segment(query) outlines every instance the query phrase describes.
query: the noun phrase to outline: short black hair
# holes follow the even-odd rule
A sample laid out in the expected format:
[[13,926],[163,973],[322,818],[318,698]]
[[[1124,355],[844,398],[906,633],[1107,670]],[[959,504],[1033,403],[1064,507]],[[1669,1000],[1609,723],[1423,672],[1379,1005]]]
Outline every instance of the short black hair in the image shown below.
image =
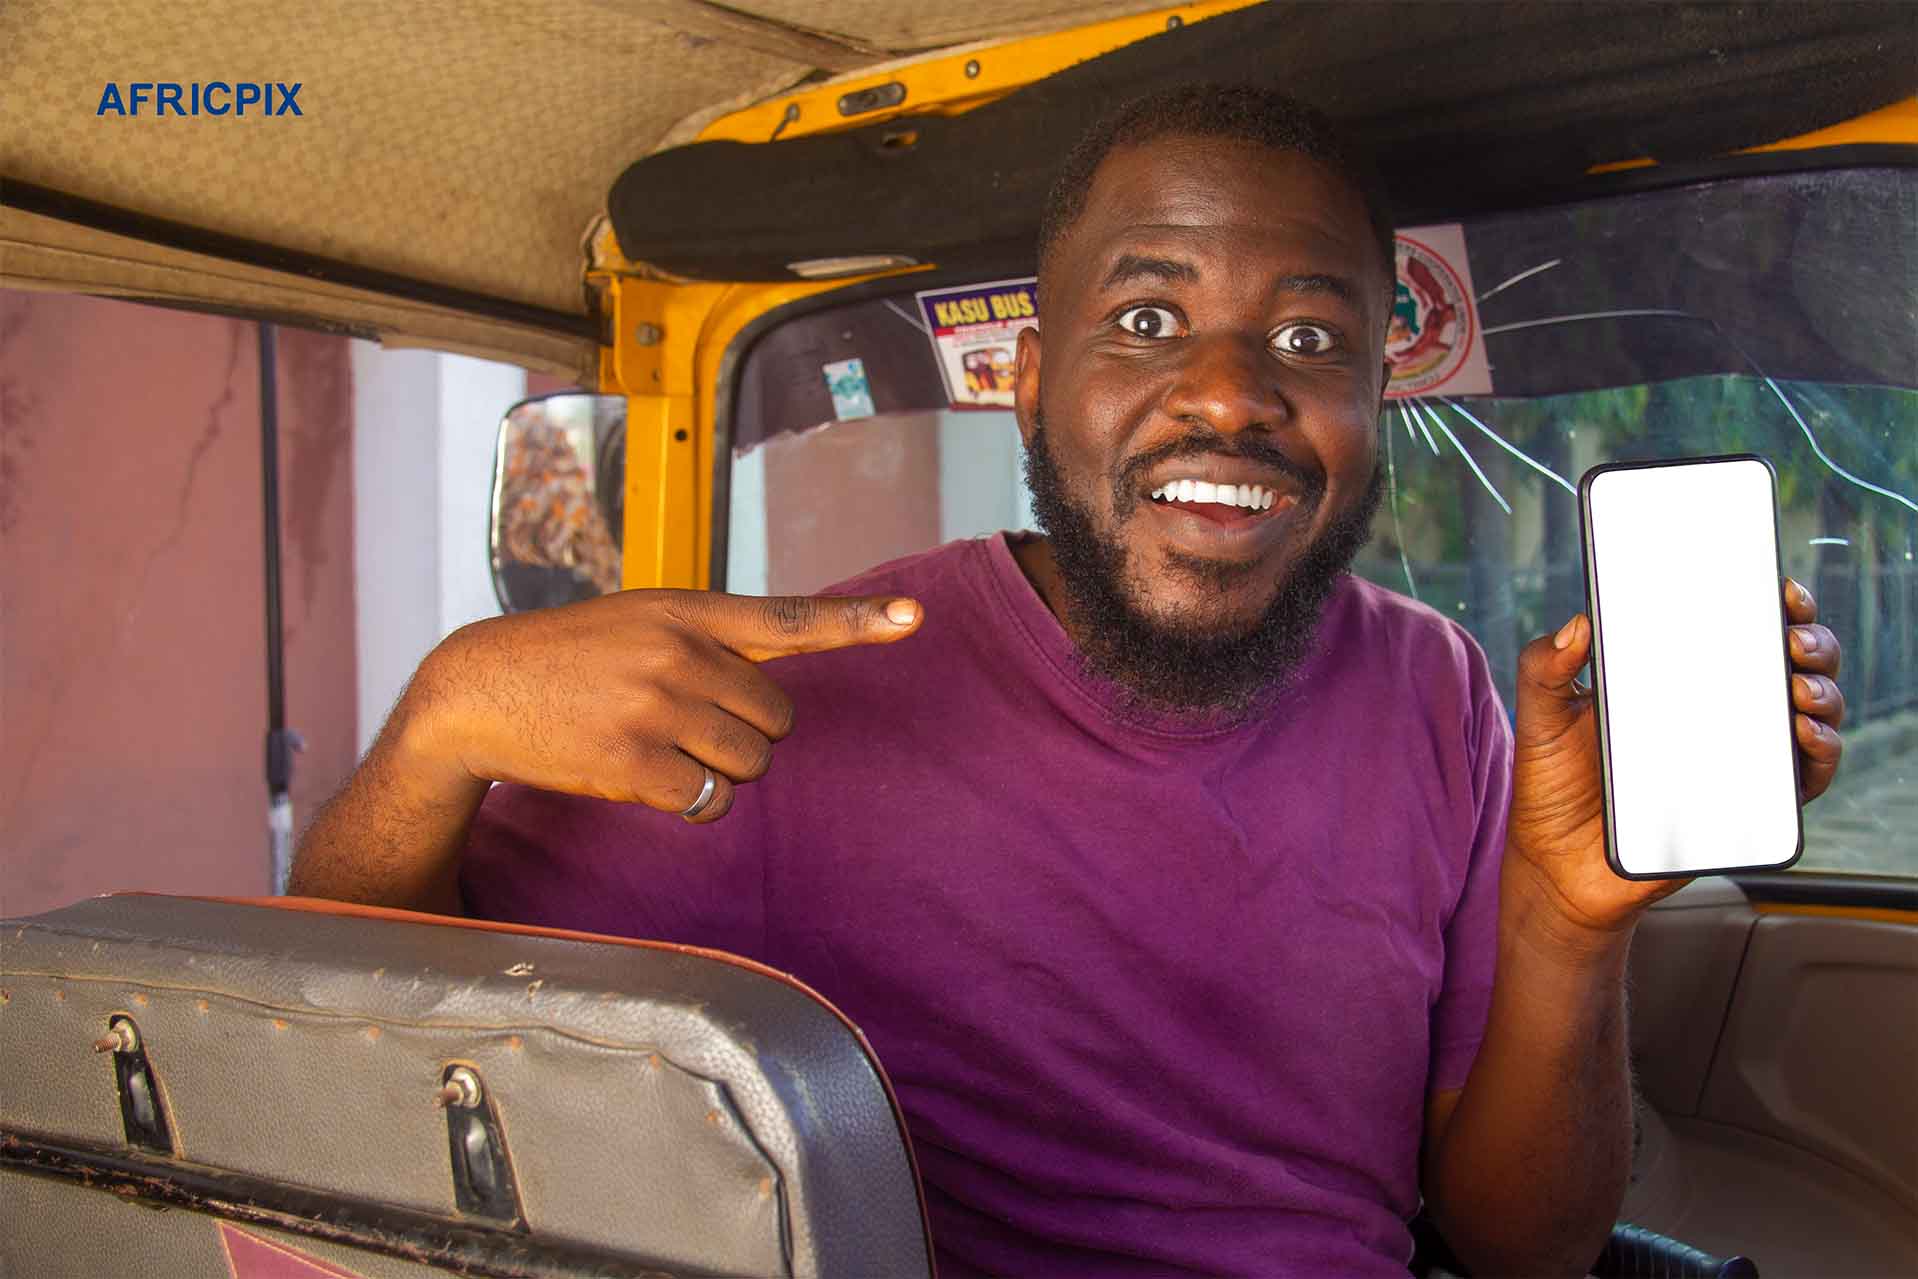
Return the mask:
[[1132,100],[1090,127],[1064,159],[1044,204],[1037,251],[1041,276],[1053,250],[1082,213],[1097,169],[1114,149],[1179,136],[1251,142],[1277,150],[1298,152],[1329,168],[1355,190],[1365,205],[1389,281],[1395,277],[1394,227],[1379,178],[1369,158],[1317,108],[1270,88],[1244,84],[1187,84]]

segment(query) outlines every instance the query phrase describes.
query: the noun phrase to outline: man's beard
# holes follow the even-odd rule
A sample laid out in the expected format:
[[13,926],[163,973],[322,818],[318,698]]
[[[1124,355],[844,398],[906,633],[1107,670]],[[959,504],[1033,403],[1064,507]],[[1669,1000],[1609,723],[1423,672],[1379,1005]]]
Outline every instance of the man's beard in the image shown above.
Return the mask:
[[[1039,527],[1045,532],[1064,587],[1067,618],[1085,664],[1094,673],[1115,682],[1143,709],[1157,711],[1218,711],[1242,717],[1279,690],[1309,654],[1326,599],[1371,535],[1371,523],[1382,493],[1383,467],[1377,465],[1359,505],[1335,519],[1299,556],[1270,604],[1250,625],[1231,631],[1202,617],[1159,619],[1140,611],[1129,588],[1128,549],[1117,536],[1097,529],[1091,511],[1069,494],[1067,479],[1050,453],[1042,418],[1025,453],[1025,474]],[[1244,456],[1282,468],[1300,481],[1305,515],[1324,498],[1323,477],[1306,474],[1267,443],[1254,438],[1210,435],[1186,440],[1129,461],[1115,484],[1114,521],[1129,517],[1141,503],[1136,478],[1149,466],[1177,456]],[[1173,554],[1172,563],[1200,591],[1243,579],[1252,566]]]

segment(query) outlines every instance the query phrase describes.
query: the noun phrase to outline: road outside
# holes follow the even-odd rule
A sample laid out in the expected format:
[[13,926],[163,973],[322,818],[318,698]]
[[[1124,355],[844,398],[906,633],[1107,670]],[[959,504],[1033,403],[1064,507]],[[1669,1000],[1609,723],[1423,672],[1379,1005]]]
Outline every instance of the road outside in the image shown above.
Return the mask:
[[1804,809],[1806,848],[1800,868],[1918,875],[1918,710],[1906,710],[1854,730],[1845,729],[1846,753],[1831,791]]

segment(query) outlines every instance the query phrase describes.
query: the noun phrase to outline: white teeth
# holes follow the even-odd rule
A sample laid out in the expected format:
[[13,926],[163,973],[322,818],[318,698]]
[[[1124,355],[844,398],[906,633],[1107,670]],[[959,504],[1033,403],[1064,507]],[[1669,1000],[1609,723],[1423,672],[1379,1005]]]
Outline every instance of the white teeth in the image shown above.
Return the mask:
[[1216,503],[1257,511],[1269,510],[1275,504],[1277,493],[1258,485],[1217,484],[1201,480],[1182,479],[1170,482],[1149,492],[1154,501],[1193,503]]

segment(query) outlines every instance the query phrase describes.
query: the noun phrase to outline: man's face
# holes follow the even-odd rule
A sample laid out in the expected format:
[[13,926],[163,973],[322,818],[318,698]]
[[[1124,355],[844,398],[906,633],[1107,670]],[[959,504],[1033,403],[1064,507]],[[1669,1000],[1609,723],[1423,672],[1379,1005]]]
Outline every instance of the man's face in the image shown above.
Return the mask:
[[[1286,589],[1309,587],[1312,619],[1325,590],[1361,544],[1377,490],[1376,425],[1384,376],[1383,339],[1391,288],[1363,203],[1343,181],[1304,155],[1225,140],[1173,137],[1115,151],[1101,164],[1080,217],[1053,251],[1044,283],[1044,332],[1020,335],[1016,403],[1041,513],[1046,521],[1068,605],[1090,607],[1101,593],[1123,602],[1136,647],[1190,642],[1224,660],[1263,630],[1301,625],[1297,598],[1287,610]],[[1233,689],[1212,700],[1199,689],[1144,690],[1159,701],[1242,701]]]

